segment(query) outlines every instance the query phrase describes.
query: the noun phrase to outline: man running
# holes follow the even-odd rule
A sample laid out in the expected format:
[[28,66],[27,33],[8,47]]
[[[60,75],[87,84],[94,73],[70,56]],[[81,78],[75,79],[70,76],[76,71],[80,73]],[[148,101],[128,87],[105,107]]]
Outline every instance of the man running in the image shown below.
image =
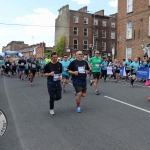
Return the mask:
[[104,82],[106,82],[107,73],[107,69],[108,63],[106,58],[103,58],[102,67],[102,77],[104,78]]
[[46,62],[42,59],[44,58],[41,58],[40,65],[41,66],[40,71],[42,77],[43,77],[44,69]]
[[130,58],[127,59],[129,60],[125,62],[125,66],[126,76],[126,82],[129,78],[130,72],[131,72],[130,65],[132,62]]
[[86,81],[86,77],[88,73],[89,68],[87,62],[83,60],[83,55],[82,51],[78,51],[76,54],[76,60],[72,61],[68,67],[68,71],[71,75],[72,73],[72,80],[74,88],[77,94],[76,97],[76,104],[77,104],[76,108],[76,112],[80,113],[81,111],[80,103],[81,101],[81,97],[85,97],[86,95],[87,85]]
[[12,64],[11,66],[10,60],[9,60],[5,62],[5,69],[6,67],[5,71],[6,69],[6,73],[9,77],[13,77],[11,75]]
[[36,60],[36,56],[33,56],[32,60],[31,58],[30,68],[29,66],[30,70],[30,79],[29,77],[30,81],[30,84],[32,87],[33,83],[33,78],[35,77],[37,65]]
[[129,86],[133,87],[133,84],[136,79],[136,74],[140,65],[137,58],[136,58],[133,60],[135,61],[130,64],[131,72],[131,77],[132,75],[131,81]]
[[23,81],[24,79],[24,75],[26,62],[24,59],[24,57],[23,55],[19,61],[18,62],[19,68],[20,80],[22,78]]
[[102,63],[102,58],[98,55],[100,54],[98,50],[96,50],[95,53],[95,57],[93,57],[91,58],[89,63],[90,67],[90,70],[92,70],[93,78],[93,80],[90,80],[90,85],[92,86],[93,81],[94,83],[95,94],[98,95],[100,94],[98,90],[98,83],[100,76],[100,66]]
[[50,106],[50,114],[52,115],[56,114],[54,112],[54,101],[56,100],[60,100],[61,98],[61,90],[62,92],[61,84],[62,74],[61,76],[62,72],[62,64],[57,61],[57,54],[56,52],[52,52],[51,57],[51,62],[50,62],[45,66],[44,75],[45,76],[47,77],[47,84],[48,90],[50,97],[50,102],[49,100]]
[[62,77],[63,81],[62,86],[62,93],[66,93],[65,87],[67,83],[68,85],[69,79],[69,73],[67,71],[68,67],[70,63],[70,61],[68,61],[68,57],[69,56],[65,55],[64,54],[63,61],[61,61],[62,67],[62,71],[63,69],[62,73]]

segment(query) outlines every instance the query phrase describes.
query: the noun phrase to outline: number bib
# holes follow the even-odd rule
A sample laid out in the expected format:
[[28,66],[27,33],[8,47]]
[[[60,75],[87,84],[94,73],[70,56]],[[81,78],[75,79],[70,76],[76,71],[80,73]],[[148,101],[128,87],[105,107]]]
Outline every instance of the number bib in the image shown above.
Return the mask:
[[99,64],[95,64],[95,68],[100,68],[100,65]]
[[64,68],[64,71],[67,71],[67,68]]
[[36,68],[36,65],[34,64],[32,64],[32,68]]
[[85,67],[78,67],[78,72],[82,74],[85,74]]
[[9,64],[6,65],[9,66]]
[[21,63],[21,66],[25,65],[23,64],[25,63]]
[[56,81],[60,80],[59,76],[60,78],[60,74],[54,74],[53,79],[53,81]]

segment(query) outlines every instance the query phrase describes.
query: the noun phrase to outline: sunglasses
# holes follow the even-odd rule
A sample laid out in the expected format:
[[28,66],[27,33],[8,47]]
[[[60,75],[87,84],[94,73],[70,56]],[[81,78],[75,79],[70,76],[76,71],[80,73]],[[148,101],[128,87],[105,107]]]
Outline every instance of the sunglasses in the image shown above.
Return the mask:
[[100,53],[96,53],[94,54],[98,54]]
[[80,55],[84,55],[82,54],[77,54]]
[[65,57],[63,58],[67,58],[69,57]]

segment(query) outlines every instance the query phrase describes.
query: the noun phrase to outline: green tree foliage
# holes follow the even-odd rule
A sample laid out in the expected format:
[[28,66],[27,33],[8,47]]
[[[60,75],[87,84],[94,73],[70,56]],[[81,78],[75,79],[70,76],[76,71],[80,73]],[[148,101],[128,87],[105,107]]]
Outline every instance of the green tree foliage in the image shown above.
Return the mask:
[[64,36],[62,36],[56,46],[55,51],[59,57],[62,57],[66,48],[66,37]]

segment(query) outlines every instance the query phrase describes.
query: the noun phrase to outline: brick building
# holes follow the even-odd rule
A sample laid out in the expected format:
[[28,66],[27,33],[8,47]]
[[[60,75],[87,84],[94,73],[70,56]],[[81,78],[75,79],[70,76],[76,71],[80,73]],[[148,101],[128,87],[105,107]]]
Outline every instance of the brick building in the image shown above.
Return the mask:
[[143,49],[148,51],[149,55],[150,53],[150,0],[118,0],[118,9],[117,36],[117,58],[119,59],[126,58],[132,58],[139,57],[143,58],[144,53]]
[[[28,44],[24,44],[24,42],[22,41],[13,41],[8,44],[6,45],[8,46],[3,46],[2,51],[2,52],[5,51],[19,51],[24,55],[27,57],[30,57],[28,56],[33,55],[34,49],[35,51],[35,53],[37,57],[44,57],[44,50],[46,49],[45,44],[44,42],[37,44],[29,46]],[[12,55],[7,57],[16,58],[18,57],[15,55]]]
[[[112,47],[116,47],[117,44],[116,39],[117,39],[115,35],[117,30],[116,22],[117,18],[117,14],[106,16],[104,14],[104,10],[99,11],[92,14],[87,9],[87,7],[84,7],[78,10],[79,11],[71,10],[69,9],[69,5],[67,5],[60,8],[58,16],[55,21],[55,45],[57,45],[57,43],[61,37],[62,36],[66,36],[67,41],[66,42],[66,47],[71,50],[71,54],[76,52],[78,50],[82,50],[84,54],[89,55],[89,56],[93,55],[94,50],[99,50],[102,56],[108,57],[112,57],[111,53],[112,49]],[[88,46],[92,44],[92,48]]]

